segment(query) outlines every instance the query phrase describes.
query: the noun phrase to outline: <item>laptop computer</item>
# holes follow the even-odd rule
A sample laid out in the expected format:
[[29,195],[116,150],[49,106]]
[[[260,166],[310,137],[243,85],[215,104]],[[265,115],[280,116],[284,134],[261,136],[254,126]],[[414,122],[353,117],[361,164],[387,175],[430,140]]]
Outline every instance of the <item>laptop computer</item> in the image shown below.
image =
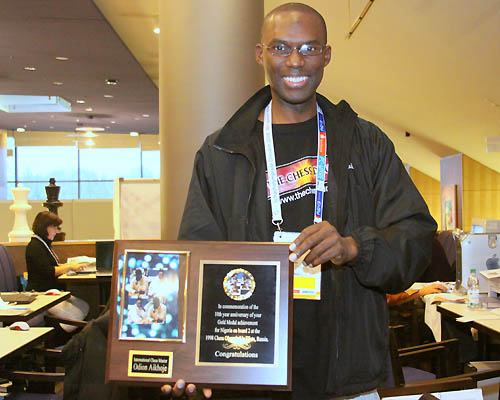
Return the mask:
[[96,241],[96,264],[97,276],[112,276],[113,261],[114,245],[114,240],[107,240],[105,241]]
[[33,302],[36,298],[38,294],[29,293],[17,292],[13,292],[11,293],[2,293],[0,296],[4,302],[12,303],[14,302],[18,304],[29,304]]

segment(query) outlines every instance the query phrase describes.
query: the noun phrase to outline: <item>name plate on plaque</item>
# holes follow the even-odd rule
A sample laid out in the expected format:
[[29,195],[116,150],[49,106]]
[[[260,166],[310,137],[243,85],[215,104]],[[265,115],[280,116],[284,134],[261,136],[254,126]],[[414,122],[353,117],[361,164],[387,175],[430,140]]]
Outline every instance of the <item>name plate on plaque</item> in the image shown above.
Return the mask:
[[111,301],[111,313],[106,376],[107,381],[160,385],[180,379],[205,387],[220,388],[248,388],[291,389],[292,267],[288,259],[288,245],[283,243],[164,241],[154,240],[117,240],[115,246]]

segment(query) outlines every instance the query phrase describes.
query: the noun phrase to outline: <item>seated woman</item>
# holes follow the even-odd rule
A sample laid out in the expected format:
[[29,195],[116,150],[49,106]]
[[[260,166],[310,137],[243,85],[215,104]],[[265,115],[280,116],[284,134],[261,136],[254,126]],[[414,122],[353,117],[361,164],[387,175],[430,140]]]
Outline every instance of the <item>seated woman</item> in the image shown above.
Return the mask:
[[[64,289],[64,284],[58,281],[57,277],[69,271],[76,271],[84,267],[86,264],[71,264],[73,263],[60,264],[57,256],[54,252],[51,245],[53,240],[60,228],[62,220],[59,216],[51,212],[44,211],[37,214],[33,223],[32,229],[34,234],[26,248],[25,256],[28,273],[28,279],[27,290],[33,290],[43,292],[49,289]],[[48,312],[56,317],[78,320],[83,320],[86,316],[89,310],[89,306],[84,300],[71,296],[69,299],[49,309]],[[66,325],[60,325],[68,332],[76,328]]]

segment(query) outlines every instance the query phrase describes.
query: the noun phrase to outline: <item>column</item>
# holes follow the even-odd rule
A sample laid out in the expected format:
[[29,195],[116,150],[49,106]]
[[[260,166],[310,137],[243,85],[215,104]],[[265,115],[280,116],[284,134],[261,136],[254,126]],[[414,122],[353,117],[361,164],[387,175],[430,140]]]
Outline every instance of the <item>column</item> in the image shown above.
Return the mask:
[[187,1],[160,1],[159,105],[160,109],[161,195],[162,239],[176,239],[185,202],[195,154],[206,136],[222,126],[241,104],[264,84],[264,74],[262,68],[255,62],[254,47],[260,40],[260,28],[264,14],[263,0],[191,0]]
[[7,134],[6,130],[0,130],[0,200],[6,200],[7,198],[7,140]]

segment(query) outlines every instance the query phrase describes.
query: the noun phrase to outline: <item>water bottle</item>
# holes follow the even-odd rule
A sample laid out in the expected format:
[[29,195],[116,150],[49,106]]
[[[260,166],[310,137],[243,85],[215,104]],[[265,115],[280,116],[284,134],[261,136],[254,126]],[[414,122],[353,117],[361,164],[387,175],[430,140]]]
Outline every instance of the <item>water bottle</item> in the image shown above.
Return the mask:
[[474,309],[480,308],[479,293],[479,282],[478,278],[476,274],[476,269],[471,269],[467,284],[468,290],[467,289],[468,299],[468,303],[467,303],[469,308]]

